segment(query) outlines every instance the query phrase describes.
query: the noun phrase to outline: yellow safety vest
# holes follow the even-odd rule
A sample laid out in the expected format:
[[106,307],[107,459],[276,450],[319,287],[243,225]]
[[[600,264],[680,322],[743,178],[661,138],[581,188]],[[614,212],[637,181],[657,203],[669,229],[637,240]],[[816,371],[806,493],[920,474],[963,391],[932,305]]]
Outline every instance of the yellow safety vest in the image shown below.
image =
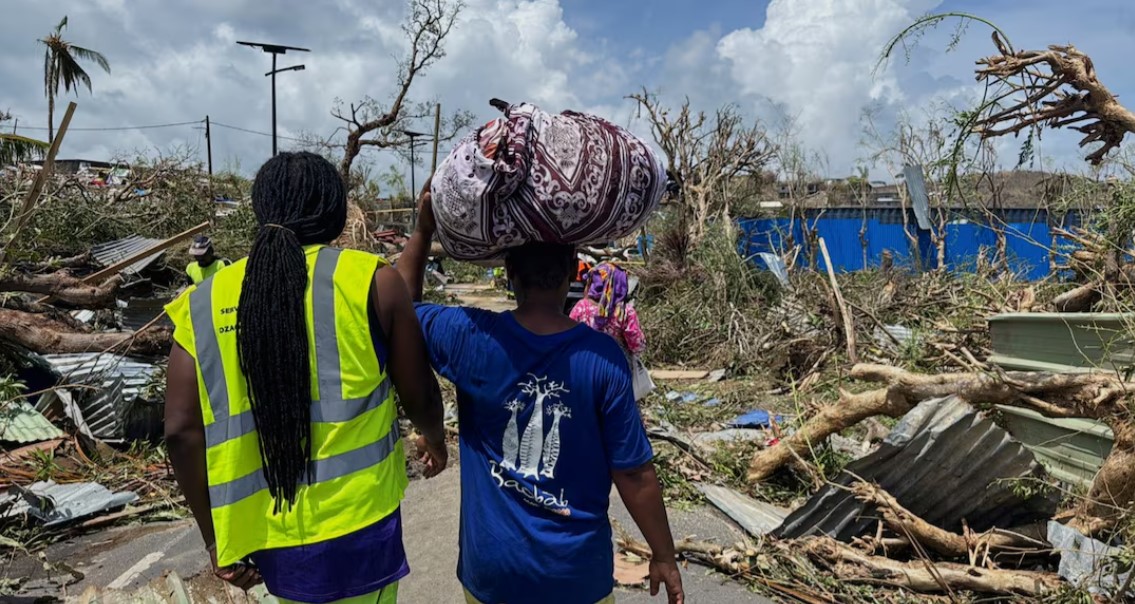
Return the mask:
[[369,292],[375,271],[385,260],[363,252],[310,245],[305,248],[309,278],[306,307],[312,381],[312,458],[309,483],[301,482],[294,506],[276,515],[263,473],[257,433],[250,405],[246,379],[240,369],[235,324],[246,259],[184,293],[166,308],[176,327],[173,338],[196,360],[200,401],[205,427],[208,483],[219,565],[229,565],[256,551],[314,543],[346,535],[383,519],[398,508],[408,481],[392,389],[385,370],[378,362],[368,319]]
[[217,259],[209,265],[203,268],[197,261],[190,262],[185,269],[193,284],[199,284],[206,279],[212,276],[230,264],[226,261]]

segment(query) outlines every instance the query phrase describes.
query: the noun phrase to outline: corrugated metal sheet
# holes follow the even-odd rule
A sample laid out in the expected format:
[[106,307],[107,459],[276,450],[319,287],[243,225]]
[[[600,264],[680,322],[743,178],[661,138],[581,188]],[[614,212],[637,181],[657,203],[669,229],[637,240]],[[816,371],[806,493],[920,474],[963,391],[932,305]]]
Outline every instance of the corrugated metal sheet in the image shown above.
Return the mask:
[[[1135,589],[1131,588],[1129,564],[1125,562],[1126,555],[1123,550],[1085,536],[1076,531],[1057,522],[1051,521],[1048,524],[1048,540],[1060,557],[1058,574],[1077,588],[1086,589],[1093,594],[1108,596],[1110,601],[1135,601]],[[1128,591],[1123,594],[1117,593],[1124,589],[1120,586],[1128,586]]]
[[[930,232],[918,228],[918,220],[912,209],[904,212],[901,208],[825,209],[807,209],[797,218],[760,218],[739,220],[738,225],[743,234],[739,243],[739,251],[748,259],[764,252],[782,255],[796,246],[803,247],[800,258],[818,257],[818,251],[809,249],[812,233],[825,239],[836,272],[849,272],[882,266],[884,254],[889,254],[895,266],[918,270],[936,267],[938,258]],[[941,234],[946,242],[946,268],[955,271],[973,271],[980,261],[993,261],[997,246],[997,229],[1005,234],[1007,264],[1013,273],[1029,280],[1043,279],[1051,274],[1050,250],[1065,248],[1067,242],[1052,233],[1049,221],[1067,226],[1080,223],[1079,213],[1073,212],[1059,216],[1051,216],[1044,210],[991,210],[992,218],[962,210],[947,210],[948,224]]]
[[[163,240],[145,238],[137,235],[131,236],[118,240],[97,245],[92,248],[91,252],[96,261],[105,268],[114,264],[132,255],[162,242]],[[122,273],[130,275],[136,275],[158,259],[162,255],[162,251],[143,258],[123,269]]]
[[782,523],[790,511],[765,502],[760,502],[729,488],[713,485],[702,484],[698,488],[706,496],[707,500],[750,534],[754,536],[767,535]]
[[[52,481],[34,483],[29,487],[12,487],[4,498],[0,498],[0,509],[5,509],[3,517],[13,517],[27,514],[37,519],[48,527],[66,523],[104,511],[125,506],[138,500],[138,496],[132,492],[113,493],[101,485],[94,483],[57,484]],[[11,502],[12,506],[4,506],[5,502]]]
[[908,165],[903,168],[904,178],[919,229],[927,231],[932,230],[932,223],[930,219],[929,199],[921,165]]
[[[169,303],[172,299],[138,298],[131,298],[121,312],[123,329],[137,330],[147,325],[164,312],[164,306]],[[168,317],[163,317],[156,325],[172,327],[172,323]]]
[[1012,436],[1029,448],[1052,476],[1066,483],[1089,487],[1114,445],[1114,437],[1111,429],[1101,422],[1085,419],[1048,418],[1030,410],[1003,406],[998,406],[1007,429]]
[[1097,369],[1120,371],[1135,365],[1135,340],[1132,336],[1132,327],[1135,323],[1135,314],[1127,313],[1006,313],[989,318],[989,323],[992,351],[991,362],[1008,369],[1063,372],[1082,372]]
[[765,264],[768,270],[771,271],[781,284],[785,288],[790,286],[787,267],[783,259],[779,256],[775,254],[764,252],[756,254]]
[[0,441],[22,443],[30,443],[53,439],[63,436],[63,432],[49,421],[38,411],[29,404],[21,401],[13,401],[3,405],[0,409]]
[[105,440],[119,440],[123,438],[127,420],[133,418],[135,404],[142,395],[145,388],[151,384],[158,370],[157,366],[109,353],[91,353],[87,354],[44,355],[44,359],[61,375],[61,383],[96,387],[94,388],[75,387],[66,399],[61,395],[41,397],[39,407],[43,409],[59,400],[64,411],[86,435]]
[[833,485],[828,485],[790,515],[776,533],[780,537],[792,538],[820,534],[847,541],[872,529],[876,523],[875,513],[843,488],[855,482],[857,476],[882,487],[914,514],[941,528],[961,532],[963,518],[970,528],[980,531],[996,526],[1013,527],[1041,518],[1050,518],[1056,507],[1056,501],[1039,498],[1023,500],[1014,492],[1010,479],[1043,475],[1044,471],[1030,452],[1002,429],[956,397],[924,402],[907,414],[875,452],[849,464]]

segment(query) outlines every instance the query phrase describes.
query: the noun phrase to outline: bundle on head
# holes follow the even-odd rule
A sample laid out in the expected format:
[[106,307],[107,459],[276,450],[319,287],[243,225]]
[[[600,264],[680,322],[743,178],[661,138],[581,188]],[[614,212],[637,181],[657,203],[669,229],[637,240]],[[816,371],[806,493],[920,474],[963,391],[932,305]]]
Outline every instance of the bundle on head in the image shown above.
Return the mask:
[[308,279],[304,245],[330,243],[345,227],[347,202],[345,185],[333,165],[319,155],[301,152],[279,154],[264,164],[258,172],[252,187],[252,206],[260,227],[249,254],[237,312],[236,334],[241,369],[247,381],[252,412],[258,433],[264,474],[277,513],[285,502],[294,503],[299,481],[308,477],[311,440],[310,411],[311,376],[304,302]]

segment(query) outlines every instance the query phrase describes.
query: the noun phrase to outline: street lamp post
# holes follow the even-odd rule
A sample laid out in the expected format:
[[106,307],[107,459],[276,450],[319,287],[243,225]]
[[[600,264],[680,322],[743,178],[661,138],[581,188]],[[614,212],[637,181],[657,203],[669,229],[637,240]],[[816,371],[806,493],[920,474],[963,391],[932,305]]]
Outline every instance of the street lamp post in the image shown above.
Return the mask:
[[276,156],[278,147],[277,137],[276,79],[276,74],[291,71],[301,71],[306,68],[303,64],[277,69],[277,56],[283,54],[290,50],[300,52],[310,52],[309,49],[297,47],[260,43],[237,41],[238,44],[261,49],[265,52],[272,55],[272,70],[264,74],[271,77],[272,128],[272,155]]
[[427,134],[409,130],[403,130],[402,133],[410,139],[411,179],[411,197],[413,205],[412,214],[412,227],[416,227],[417,217],[417,203],[416,201],[418,192],[416,187],[415,168],[416,160],[415,155],[416,141],[418,137],[425,136]]

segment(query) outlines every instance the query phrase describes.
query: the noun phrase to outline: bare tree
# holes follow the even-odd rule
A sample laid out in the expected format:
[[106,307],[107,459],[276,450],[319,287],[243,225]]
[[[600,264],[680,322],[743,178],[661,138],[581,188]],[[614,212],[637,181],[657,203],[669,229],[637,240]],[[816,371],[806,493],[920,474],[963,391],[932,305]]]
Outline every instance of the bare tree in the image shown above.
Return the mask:
[[687,98],[676,113],[663,106],[657,96],[645,90],[627,97],[637,102],[640,113],[644,112],[651,125],[653,137],[666,156],[670,172],[679,184],[679,202],[683,209],[683,220],[693,219],[687,224],[692,243],[696,244],[705,234],[707,222],[713,216],[729,212],[728,185],[737,176],[759,177],[762,169],[774,155],[775,149],[761,123],[747,124],[734,105],[720,107],[711,118],[704,112],[692,110]]
[[[352,165],[364,147],[390,148],[407,145],[410,141],[402,132],[411,122],[433,115],[434,104],[410,101],[409,94],[414,81],[445,55],[445,43],[465,5],[461,0],[411,0],[409,18],[402,28],[410,43],[409,54],[400,62],[397,91],[388,105],[369,97],[348,104],[345,109],[340,102],[331,113],[343,122],[348,133],[339,170],[344,178],[350,184]],[[466,112],[457,112],[444,121],[445,140],[467,127],[472,117]]]

